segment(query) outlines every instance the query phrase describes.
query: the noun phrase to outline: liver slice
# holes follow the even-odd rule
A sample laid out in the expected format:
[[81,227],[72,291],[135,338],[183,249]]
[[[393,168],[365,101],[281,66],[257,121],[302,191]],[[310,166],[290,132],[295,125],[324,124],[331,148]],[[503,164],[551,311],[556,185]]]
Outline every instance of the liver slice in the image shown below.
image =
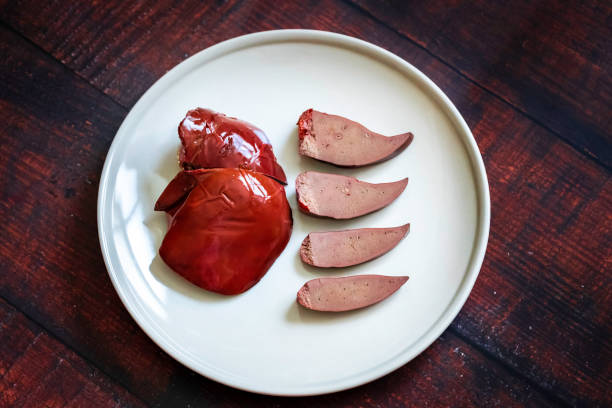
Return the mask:
[[303,155],[340,166],[352,167],[368,165],[389,159],[398,154],[412,142],[413,134],[409,132],[389,137],[371,131],[359,123],[340,116],[327,114],[310,109],[301,114],[297,124],[299,131],[299,153]]
[[408,177],[395,182],[375,184],[364,182],[352,177],[311,171],[307,171],[299,175],[296,179],[296,190],[299,208],[304,212],[314,215],[339,219],[348,219],[364,215],[382,208],[394,201],[404,190],[408,182]]
[[339,312],[363,308],[381,301],[393,294],[408,280],[408,276],[359,275],[350,277],[330,278],[320,278],[308,281],[299,291],[297,295],[297,300],[299,304],[308,309],[319,311]]
[[345,267],[365,262],[380,256],[394,248],[409,232],[410,224],[390,228],[370,228],[323,232],[312,232],[304,240],[300,249],[300,256],[303,262],[318,267]]

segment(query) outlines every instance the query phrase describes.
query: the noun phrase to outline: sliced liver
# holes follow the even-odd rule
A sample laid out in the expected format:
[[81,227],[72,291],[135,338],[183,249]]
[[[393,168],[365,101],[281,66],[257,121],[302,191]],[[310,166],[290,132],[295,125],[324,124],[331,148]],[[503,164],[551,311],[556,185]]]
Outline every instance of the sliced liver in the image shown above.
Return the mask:
[[307,171],[299,175],[296,179],[296,189],[298,204],[301,210],[309,214],[338,219],[348,219],[364,215],[382,208],[394,201],[404,190],[408,182],[408,178],[393,182],[376,184],[364,182],[352,177],[311,171]]
[[323,232],[312,232],[304,239],[300,249],[300,256],[303,262],[318,267],[344,267],[359,264],[373,259],[386,253],[395,247],[409,232],[410,224],[406,224],[401,226],[389,228],[370,228]]
[[308,281],[299,291],[297,295],[297,302],[305,308],[318,311],[339,312],[363,308],[379,302],[393,294],[408,280],[408,276],[360,275],[356,276],[333,278],[319,278]]
[[409,132],[393,136],[387,136],[371,131],[359,123],[340,116],[327,114],[310,109],[302,113],[297,123],[299,131],[299,154],[340,166],[353,167],[373,164],[394,157],[410,144],[413,138],[413,134]]

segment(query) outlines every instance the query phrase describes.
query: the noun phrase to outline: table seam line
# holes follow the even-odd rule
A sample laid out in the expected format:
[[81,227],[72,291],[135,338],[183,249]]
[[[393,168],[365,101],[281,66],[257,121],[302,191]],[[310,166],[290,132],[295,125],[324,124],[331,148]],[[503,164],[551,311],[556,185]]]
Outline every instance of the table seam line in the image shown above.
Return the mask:
[[[0,295],[0,299],[16,310],[32,323],[33,323],[42,331],[35,337],[39,337],[44,334],[48,335],[53,340],[57,341],[81,359],[86,362],[88,366],[95,368],[97,370],[113,383],[121,388],[126,393],[145,406],[151,406],[141,396],[133,391],[124,384],[124,382],[109,373],[101,367],[94,361],[86,356],[81,352],[58,336],[52,329],[47,327],[20,307],[11,301],[4,295]],[[119,394],[118,398],[122,399]],[[97,383],[96,386],[101,387]]]
[[571,147],[581,155],[586,157],[605,169],[609,172],[612,172],[612,165],[608,165],[601,159],[590,152],[586,146],[582,149],[578,144],[572,142],[572,140],[562,136],[562,134],[554,130],[542,121],[527,111],[520,108],[502,96],[496,93],[461,71],[461,70],[434,53],[426,47],[421,45],[411,38],[372,14],[367,10],[349,0],[341,0],[346,4],[358,10],[363,14],[375,22],[384,26],[409,42],[416,47],[424,51],[433,58],[449,68],[463,79],[474,85],[528,119]]
[[550,390],[535,381],[519,371],[504,359],[496,356],[496,355],[477,343],[477,342],[466,336],[451,324],[447,329],[465,343],[483,355],[488,360],[497,362],[501,367],[513,377],[523,381],[534,388],[533,389],[544,396],[553,403],[568,407],[572,406],[572,404]]
[[87,84],[106,99],[110,100],[113,104],[119,107],[127,114],[131,108],[131,107],[126,106],[96,86],[85,77],[65,64],[38,44],[26,36],[16,29],[6,21],[0,17],[0,25],[20,38],[41,52],[55,63],[61,65],[65,70],[73,75],[81,81]]

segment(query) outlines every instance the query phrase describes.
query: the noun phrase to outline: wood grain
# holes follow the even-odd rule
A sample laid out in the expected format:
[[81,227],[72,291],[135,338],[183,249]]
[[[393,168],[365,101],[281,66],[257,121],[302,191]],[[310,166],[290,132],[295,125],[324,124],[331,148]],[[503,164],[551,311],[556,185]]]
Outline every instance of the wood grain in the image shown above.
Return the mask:
[[433,55],[451,66],[463,75],[532,117],[584,152],[595,157],[610,168],[612,164],[612,41],[612,24],[612,3],[593,1],[526,0],[507,2],[433,0],[424,5],[409,1],[350,0],[368,13],[424,48]]
[[[451,333],[446,333],[427,350],[413,361],[393,373],[373,382],[354,389],[322,396],[302,398],[286,398],[261,396],[234,390],[227,389],[221,401],[223,406],[276,407],[366,407],[481,406],[485,407],[496,406],[508,407],[537,406],[563,406],[560,401],[547,398],[535,387],[511,375],[501,366],[491,362]],[[184,375],[161,401],[161,405],[168,406],[199,405],[210,404],[210,389],[203,390],[202,379]]]
[[[611,358],[610,281],[612,192],[609,172],[563,142],[557,136],[409,40],[345,3],[325,1],[310,5],[265,2],[220,4],[229,15],[215,14],[217,6],[206,9],[201,17],[190,19],[190,3],[156,6],[139,18],[148,7],[141,2],[129,7],[114,2],[71,8],[58,3],[42,12],[26,1],[2,9],[0,17],[85,79],[81,82],[66,69],[14,34],[0,29],[0,48],[7,61],[0,61],[1,96],[0,215],[15,221],[0,228],[0,294],[119,380],[148,403],[159,401],[200,401],[230,405],[229,400],[265,404],[271,400],[234,391],[192,375],[158,350],[136,327],[116,298],[106,275],[97,244],[95,217],[96,185],[108,145],[126,110],[89,86],[88,82],[127,107],[159,76],[185,56],[215,42],[250,31],[283,27],[304,27],[337,30],[382,45],[415,65],[433,79],[454,101],[473,130],[485,160],[491,188],[493,214],[491,236],[485,264],[469,301],[441,342],[421,357],[432,364],[428,371],[414,362],[376,383],[391,381],[389,392],[401,393],[401,401],[451,403],[436,394],[449,389],[461,396],[461,379],[446,377],[430,389],[416,377],[431,375],[432,383],[454,367],[434,354],[463,348],[487,376],[475,374],[476,379],[486,378],[491,390],[480,393],[477,384],[462,392],[474,401],[490,398],[491,393],[520,405],[526,388],[522,376],[555,398],[554,405],[610,405]],[[357,405],[392,404],[387,395],[370,385],[340,394]],[[88,14],[103,14],[106,6],[115,15],[107,21],[92,23]],[[61,17],[79,33],[71,35],[55,24]],[[163,17],[182,22],[171,28],[155,25]],[[126,39],[108,24],[137,32]],[[93,52],[86,45],[95,40],[105,45]],[[320,398],[321,403],[342,403],[333,396]],[[486,356],[501,360],[502,367],[487,361]],[[471,344],[483,350],[485,357],[472,350]],[[107,46],[114,49],[100,58]],[[114,13],[113,4],[123,13]]]
[[[3,157],[9,159],[0,163],[2,174],[14,174],[19,177],[3,182],[0,192],[3,204],[0,214],[13,218],[14,223],[0,227],[2,270],[0,294],[17,304],[73,348],[86,356],[148,403],[165,405],[211,403],[230,406],[259,405],[294,405],[294,400],[278,398],[272,399],[230,389],[195,375],[159,351],[135,325],[127,315],[108,281],[97,247],[95,228],[95,205],[97,176],[114,130],[121,120],[124,111],[106,97],[75,78],[58,64],[38,54],[37,50],[5,30],[0,30],[0,50],[9,57],[0,70],[1,79],[13,85],[1,97],[5,102],[0,114],[8,132],[2,132]],[[334,406],[343,401],[359,401],[369,407],[382,403],[399,407],[411,401],[428,401],[447,404],[457,395],[473,402],[518,406],[533,400],[540,405],[550,405],[548,398],[531,385],[507,372],[502,366],[491,362],[450,333],[415,363],[370,385],[340,394],[303,400],[297,405],[308,406],[312,404]],[[48,77],[58,84],[53,93],[46,92]],[[28,256],[14,257],[22,245],[28,248]],[[22,209],[18,214],[10,213],[17,205]],[[28,225],[27,231],[20,230],[18,225]],[[453,390],[454,395],[438,390]],[[30,61],[27,67],[20,61]],[[52,106],[62,106],[54,112]]]
[[0,407],[51,407],[55,406],[80,407],[86,406],[111,407],[119,406],[126,407],[145,407],[143,403],[55,339],[40,327],[29,320],[17,310],[0,299]]
[[[392,27],[405,38],[426,49],[427,60],[438,58],[470,81],[490,91],[547,127],[581,151],[596,158],[609,168],[612,164],[611,130],[612,104],[612,49],[610,45],[612,6],[605,3],[560,2],[549,0],[511,2],[461,1],[448,2],[437,0],[424,6],[413,2],[354,0],[362,10]],[[235,0],[201,3],[195,1],[123,2],[117,0],[98,3],[80,3],[78,8],[57,0],[40,7],[36,1],[10,1],[0,10],[0,18],[125,106],[130,106],[163,73],[190,55],[217,42],[250,32],[281,28],[311,28],[342,32],[388,47],[393,43],[381,38],[378,24],[353,7],[334,1],[320,1],[280,7],[274,2],[264,1],[239,3]],[[362,19],[366,25],[358,26],[344,23]]]
[[[114,127],[109,121],[121,122],[122,109],[71,75],[58,64],[38,55],[35,49],[4,30],[0,30],[0,49],[9,57],[1,71],[3,80],[14,85],[2,98],[6,102],[1,111],[3,121],[13,138],[2,137],[9,163],[1,162],[3,173],[17,174],[17,178],[1,185],[2,203],[0,214],[14,219],[12,226],[2,225],[0,249],[3,258],[0,294],[14,302],[39,321],[43,322],[66,343],[100,365],[103,370],[121,381],[127,388],[150,404],[173,406],[180,404],[220,404],[228,406],[263,405],[296,405],[291,399],[261,397],[231,389],[194,375],[160,352],[139,330],[125,312],[108,281],[97,247],[95,231],[95,181]],[[343,401],[357,401],[366,406],[387,405],[402,406],[413,401],[429,401],[436,404],[450,404],[456,396],[474,403],[519,406],[529,402],[539,405],[551,405],[550,401],[531,385],[516,378],[499,365],[491,362],[453,335],[447,335],[416,362],[368,386],[329,396],[301,400],[297,406],[325,405],[335,406]],[[53,93],[45,93],[47,78],[52,78],[58,85]],[[65,109],[44,117],[44,110],[61,103]],[[19,246],[28,247],[28,257],[8,256],[19,252]],[[36,65],[22,66],[19,61],[36,61]],[[9,214],[17,204],[23,209],[17,214]],[[19,231],[17,225],[28,225],[28,231]],[[29,97],[23,100],[19,90],[27,91]]]
[[492,223],[487,255],[477,283],[461,314],[452,325],[456,330],[516,369],[573,405],[595,405],[611,399],[604,391],[608,387],[611,376],[612,345],[609,334],[612,330],[608,312],[612,306],[610,267],[612,256],[612,180],[605,170],[559,141],[547,140],[542,128],[521,120],[516,112],[508,116],[495,114],[495,100],[482,104],[482,117],[473,128],[486,160],[492,199]]
[[5,1],[0,8],[0,19],[40,46],[99,89],[110,95],[124,106],[132,106],[140,96],[159,76],[190,55],[214,43],[215,39],[209,32],[216,28],[222,16],[236,6],[238,0],[201,2],[197,1],[167,1],[149,2],[143,1],[127,2],[119,0],[100,2],[81,2],[72,4],[61,0],[50,1],[42,5],[34,1]]
[[126,112],[109,98],[77,78],[60,64],[40,54],[38,50],[5,29],[0,29],[0,54],[5,56],[0,63],[0,80],[5,85],[0,91],[2,131],[0,137],[0,214],[5,221],[0,227],[0,295],[15,305],[67,344],[92,361],[96,361],[104,372],[111,372],[118,381],[142,392],[143,398],[157,393],[167,385],[172,371],[169,358],[142,334],[118,300],[106,272],[97,241],[96,210],[97,186],[104,158],[114,135]]

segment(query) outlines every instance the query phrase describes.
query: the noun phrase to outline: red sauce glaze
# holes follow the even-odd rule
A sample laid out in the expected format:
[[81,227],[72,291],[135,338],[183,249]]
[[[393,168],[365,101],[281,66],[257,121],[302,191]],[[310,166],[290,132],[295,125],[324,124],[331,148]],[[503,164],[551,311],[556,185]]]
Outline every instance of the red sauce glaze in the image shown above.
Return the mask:
[[282,185],[263,174],[236,168],[203,169],[179,173],[163,192],[155,206],[171,214],[170,225],[159,251],[161,258],[175,271],[194,284],[208,290],[227,295],[242,293],[257,283],[267,271],[288,243],[292,229],[291,211]]
[[211,168],[242,168],[266,174],[287,185],[286,174],[277,162],[271,145],[264,132],[252,124],[204,108],[196,108],[188,112],[178,128],[179,136],[183,145],[179,153],[179,159],[184,169]]

